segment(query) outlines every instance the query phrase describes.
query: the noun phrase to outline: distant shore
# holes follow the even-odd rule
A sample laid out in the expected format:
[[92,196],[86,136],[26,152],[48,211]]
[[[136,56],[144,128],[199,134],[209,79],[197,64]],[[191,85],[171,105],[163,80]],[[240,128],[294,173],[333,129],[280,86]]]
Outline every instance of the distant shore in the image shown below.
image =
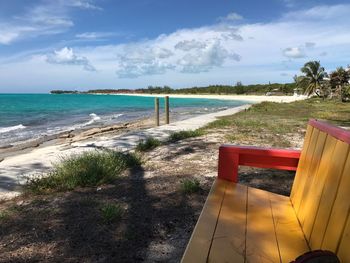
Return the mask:
[[[155,97],[163,97],[168,96],[171,98],[198,98],[206,99],[229,100],[237,100],[250,102],[254,103],[258,103],[266,101],[269,102],[290,102],[307,99],[307,97],[302,95],[296,96],[277,96],[255,95],[226,95],[204,94],[158,94],[132,93],[128,94],[124,93],[114,93],[109,95],[115,95],[132,96]],[[102,94],[96,93],[90,93],[96,95],[108,95],[101,93]]]

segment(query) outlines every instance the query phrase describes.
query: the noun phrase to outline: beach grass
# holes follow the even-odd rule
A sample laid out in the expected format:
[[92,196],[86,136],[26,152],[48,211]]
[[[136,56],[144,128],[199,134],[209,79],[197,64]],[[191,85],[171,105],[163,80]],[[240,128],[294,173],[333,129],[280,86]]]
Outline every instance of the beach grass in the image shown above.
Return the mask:
[[100,151],[86,152],[80,155],[75,155],[63,158],[59,163],[54,164],[53,168],[49,173],[42,176],[29,179],[26,186],[26,190],[30,192],[40,194],[55,191],[65,191],[74,189],[77,187],[86,187],[97,186],[105,183],[109,183],[119,177],[124,170],[131,167],[140,165],[140,158],[134,154],[128,154],[107,150]]
[[248,110],[240,112],[234,115],[222,117],[204,127],[203,130],[210,133],[216,130],[222,130],[228,142],[244,144],[259,144],[264,143],[278,147],[290,147],[292,144],[290,135],[304,133],[308,120],[312,118],[323,120],[339,126],[350,126],[350,104],[343,103],[332,100],[324,100],[314,98],[290,103],[284,103],[264,102],[253,105]]
[[183,179],[181,183],[181,191],[186,194],[190,194],[198,192],[201,188],[200,183],[198,179]]
[[122,207],[118,204],[106,203],[101,208],[101,214],[104,222],[106,223],[110,223],[114,221],[118,220],[122,217],[123,211]]
[[152,150],[156,148],[162,144],[161,141],[153,137],[148,137],[147,139],[143,140],[142,140],[137,144],[136,149],[138,151],[143,152]]
[[198,137],[204,135],[204,131],[200,129],[196,129],[198,130],[181,131],[172,133],[169,137],[168,142],[174,143],[175,142],[189,138]]

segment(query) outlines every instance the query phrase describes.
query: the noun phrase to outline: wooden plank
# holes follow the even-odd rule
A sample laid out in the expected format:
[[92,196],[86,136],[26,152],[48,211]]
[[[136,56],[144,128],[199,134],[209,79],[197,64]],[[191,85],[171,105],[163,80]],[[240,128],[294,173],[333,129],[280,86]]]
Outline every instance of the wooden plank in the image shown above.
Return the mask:
[[347,159],[349,149],[349,145],[346,143],[338,140],[334,151],[332,160],[325,183],[320,201],[320,203],[315,219],[314,225],[311,234],[309,242],[310,246],[315,249],[317,248],[321,248],[322,241],[325,233],[338,190],[339,184],[341,180],[346,159]]
[[347,216],[349,212],[350,208],[350,202],[349,198],[350,194],[350,154],[348,154],[347,160],[344,169],[341,181],[339,187],[336,199],[335,200],[330,218],[328,224],[321,248],[327,250],[336,251],[340,241],[346,222]]
[[297,214],[298,214],[304,190],[305,185],[307,181],[308,173],[316,146],[319,133],[318,129],[313,129],[312,136],[311,135],[309,146],[305,155],[305,159],[303,163],[299,165],[297,172],[296,177],[300,177],[300,181],[298,186],[295,190],[295,193],[292,199],[292,202],[295,210]]
[[268,192],[253,188],[248,188],[248,198],[247,221],[246,254],[246,262],[280,262],[278,247],[276,239],[273,220],[270,201]]
[[350,244],[350,217],[348,213],[347,221],[342,238],[340,244],[339,248],[337,252],[337,255],[341,261],[342,262],[346,263],[350,262],[350,250],[349,252]]
[[226,187],[228,182],[220,179],[216,179],[212,187],[202,211],[190,240],[183,256],[182,261],[183,263],[202,262],[206,262],[211,244],[217,221],[220,211]]
[[310,194],[310,188],[313,187],[313,182],[316,180],[315,177],[318,171],[318,170],[325,145],[326,139],[328,135],[327,134],[323,132],[319,132],[318,138],[316,144],[312,157],[310,161],[308,172],[304,175],[306,178],[305,184],[301,197],[299,209],[297,213],[299,220],[302,224],[305,220],[306,214],[307,216],[309,210],[305,209],[308,202],[312,202],[312,197]]
[[234,183],[229,183],[227,186],[224,199],[221,210],[210,252],[208,262],[244,262],[245,254],[245,241],[246,227],[247,205],[247,186]]
[[296,193],[300,188],[301,180],[302,182],[303,178],[302,175],[305,168],[305,162],[307,151],[309,147],[313,131],[313,127],[310,125],[308,125],[301,153],[297,170],[293,184],[293,185],[290,196],[293,201],[296,194]]
[[338,157],[333,156],[334,151],[337,141],[334,137],[327,136],[326,144],[324,149],[319,167],[317,173],[314,177],[312,182],[308,182],[312,184],[312,186],[308,195],[308,199],[304,200],[305,204],[305,209],[304,207],[305,215],[304,220],[300,220],[299,214],[298,217],[301,224],[305,235],[309,242],[316,215],[319,205],[323,189],[326,179],[329,174],[329,171],[333,161]]
[[300,255],[310,250],[298,220],[295,213],[294,209],[289,198],[287,197],[271,193],[269,193],[271,202],[272,212],[274,220],[275,229],[281,260],[281,262],[290,262],[296,259]]

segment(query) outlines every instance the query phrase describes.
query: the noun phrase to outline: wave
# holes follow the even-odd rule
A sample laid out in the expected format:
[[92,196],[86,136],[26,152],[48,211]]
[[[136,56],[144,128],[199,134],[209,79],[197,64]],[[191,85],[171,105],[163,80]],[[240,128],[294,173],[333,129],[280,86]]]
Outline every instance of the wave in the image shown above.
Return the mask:
[[96,114],[95,113],[92,113],[88,115],[91,117],[91,120],[85,123],[83,126],[85,126],[93,124],[93,123],[98,121],[101,120],[101,117],[100,117]]
[[112,119],[117,119],[125,114],[116,114],[114,115],[113,115]]
[[19,125],[7,127],[0,128],[0,134],[2,133],[6,133],[12,131],[21,129],[25,129],[27,127],[21,124],[19,124]]

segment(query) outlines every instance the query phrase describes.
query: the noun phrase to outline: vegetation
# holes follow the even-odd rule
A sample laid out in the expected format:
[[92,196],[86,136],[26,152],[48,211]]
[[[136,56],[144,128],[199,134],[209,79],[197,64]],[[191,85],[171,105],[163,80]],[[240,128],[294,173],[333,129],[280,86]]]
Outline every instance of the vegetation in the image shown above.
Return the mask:
[[191,194],[197,192],[201,189],[200,184],[200,182],[196,179],[184,179],[181,183],[181,191],[186,194]]
[[136,147],[136,150],[141,152],[148,151],[152,150],[161,145],[161,141],[158,140],[158,139],[151,137],[150,137],[145,140],[141,140]]
[[292,95],[297,84],[293,83],[281,84],[277,83],[246,85],[244,85],[240,82],[238,82],[234,85],[211,85],[204,87],[195,87],[189,88],[173,89],[167,86],[161,87],[150,86],[146,89],[139,89],[135,91],[138,93],[163,94],[239,94],[251,94],[264,95],[269,92],[273,92],[277,95]]
[[203,128],[207,132],[220,129],[225,135],[226,140],[230,142],[249,145],[255,145],[264,144],[279,147],[288,147],[292,146],[292,142],[291,135],[298,134],[305,129],[307,121],[311,118],[326,120],[340,126],[350,126],[350,105],[334,100],[324,100],[317,98],[313,98],[302,101],[298,101],[291,103],[278,103],[266,102],[254,105],[250,109],[231,116],[222,117]]
[[109,223],[118,220],[122,217],[123,211],[122,207],[118,204],[114,204],[108,203],[104,205],[103,205],[101,209],[101,214],[104,222]]
[[174,89],[167,86],[150,86],[146,88],[142,89],[131,90],[127,89],[102,89],[90,90],[86,92],[66,91],[51,91],[51,93],[59,94],[66,93],[78,93],[82,94],[87,93],[101,93],[105,94],[122,93],[135,93],[158,94],[236,94],[241,95],[245,94],[256,95],[264,95],[269,92],[278,95],[292,95],[295,88],[297,87],[295,83],[280,84],[278,83],[260,84],[248,85],[244,85],[240,82],[238,82],[234,85],[212,85],[201,87],[197,87]]
[[28,191],[39,194],[54,191],[65,191],[74,189],[77,187],[95,186],[114,181],[125,169],[141,164],[138,157],[132,154],[127,154],[106,150],[102,151],[86,152],[80,155],[63,158],[61,162],[55,164],[53,170],[46,175],[29,179],[26,187]]
[[345,102],[350,100],[350,87],[349,83],[350,77],[350,70],[346,70],[342,67],[340,67],[330,74],[331,97],[336,97],[340,99],[341,101]]
[[54,94],[76,94],[80,92],[77,91],[63,90],[53,90],[49,93]]
[[181,131],[172,133],[169,138],[169,142],[176,142],[185,139],[189,138],[202,136],[205,133],[202,130],[198,129],[197,130]]
[[333,98],[339,98],[343,102],[350,101],[350,86],[349,82],[350,78],[350,69],[349,65],[347,70],[342,67],[338,67],[334,72],[331,72],[329,76],[321,65],[319,61],[310,61],[305,64],[301,69],[303,75],[294,77],[294,80],[297,87],[302,89],[306,95],[310,96],[315,95],[324,99],[328,97],[332,99]]

